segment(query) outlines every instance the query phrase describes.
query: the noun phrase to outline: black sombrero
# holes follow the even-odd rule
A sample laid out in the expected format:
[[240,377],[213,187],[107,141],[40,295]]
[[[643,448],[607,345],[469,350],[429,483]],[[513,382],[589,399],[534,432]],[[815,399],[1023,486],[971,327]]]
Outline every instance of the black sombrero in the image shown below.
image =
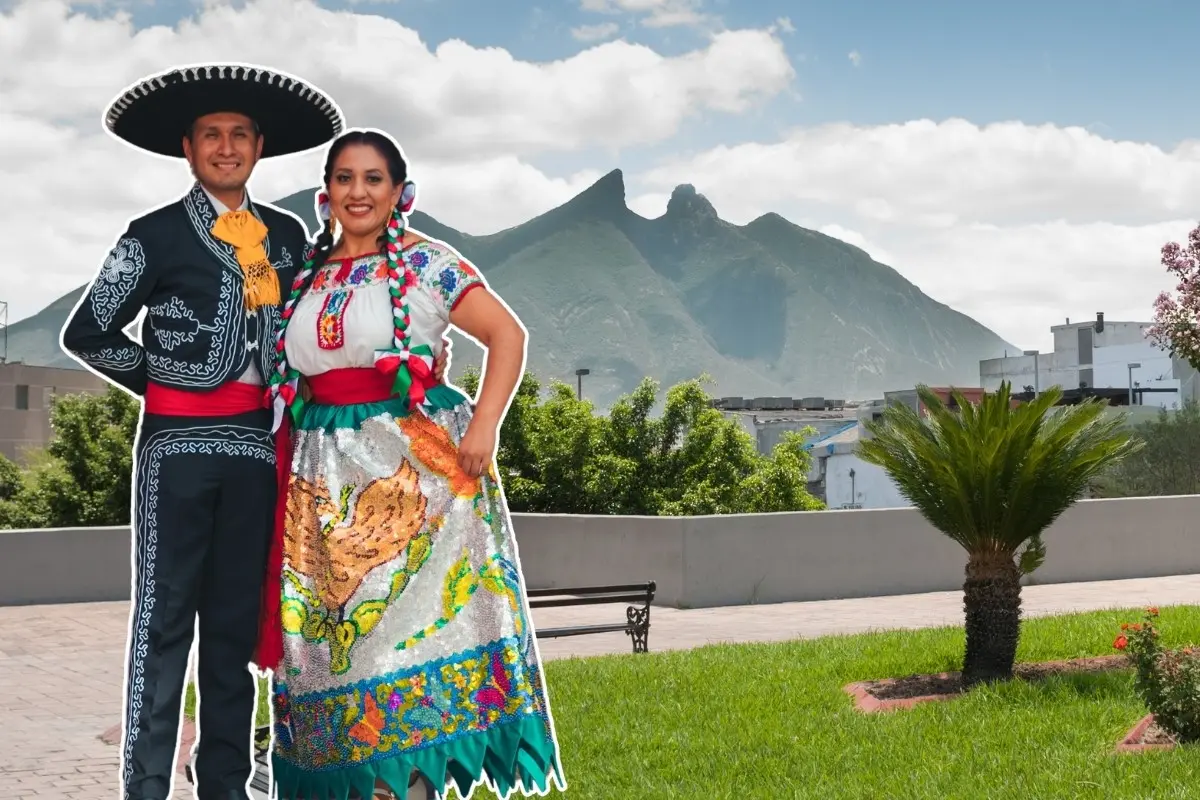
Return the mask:
[[237,64],[215,64],[206,66],[183,67],[144,79],[121,94],[109,107],[104,120],[108,130],[121,139],[144,150],[171,157],[183,158],[182,139],[188,128],[198,117],[217,112],[233,112],[245,114],[254,120],[264,138],[262,157],[267,158],[305,151],[325,144],[340,134],[344,126],[344,118],[338,106],[320,90],[294,77],[261,67]]

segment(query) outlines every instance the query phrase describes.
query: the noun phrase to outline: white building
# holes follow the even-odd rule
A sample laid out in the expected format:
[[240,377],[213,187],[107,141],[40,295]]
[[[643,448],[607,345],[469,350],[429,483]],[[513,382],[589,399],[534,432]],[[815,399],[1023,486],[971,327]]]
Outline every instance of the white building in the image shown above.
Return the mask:
[[1105,321],[1103,313],[1098,313],[1095,320],[1053,326],[1054,351],[1050,353],[1029,353],[980,361],[980,387],[987,391],[996,391],[1004,381],[1009,381],[1014,392],[1020,392],[1028,385],[1038,391],[1057,385],[1068,391],[1083,388],[1133,391],[1134,404],[1169,408],[1178,407],[1185,399],[1200,399],[1200,385],[1196,371],[1184,361],[1174,358],[1147,338],[1150,322]]
[[861,459],[856,453],[859,441],[866,431],[860,422],[809,444],[812,460],[809,477],[809,486],[821,496],[829,509],[861,508],[872,509],[910,507],[911,503],[901,495],[895,484],[884,470]]

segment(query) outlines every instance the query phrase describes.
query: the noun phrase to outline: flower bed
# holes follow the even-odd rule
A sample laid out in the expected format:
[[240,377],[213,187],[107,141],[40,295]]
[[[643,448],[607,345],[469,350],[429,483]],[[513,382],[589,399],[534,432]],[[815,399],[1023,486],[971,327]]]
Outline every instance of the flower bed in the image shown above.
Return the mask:
[[[1162,648],[1157,622],[1159,615],[1158,608],[1147,608],[1142,623],[1121,623],[1121,632],[1113,642],[1113,648],[1127,652],[1135,668],[1135,690],[1150,712],[1140,732],[1135,728],[1123,744],[1188,744],[1200,741],[1200,651],[1190,646],[1174,649]],[[1143,739],[1151,734],[1152,728],[1161,731],[1157,741],[1130,742],[1135,733]]]

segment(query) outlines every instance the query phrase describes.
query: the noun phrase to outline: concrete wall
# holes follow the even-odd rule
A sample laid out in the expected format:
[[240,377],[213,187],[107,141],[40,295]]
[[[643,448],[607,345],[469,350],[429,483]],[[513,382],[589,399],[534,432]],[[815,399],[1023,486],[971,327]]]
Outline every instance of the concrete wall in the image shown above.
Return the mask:
[[52,433],[50,423],[50,405],[54,395],[84,392],[103,393],[108,385],[101,379],[86,370],[61,369],[12,363],[0,365],[0,454],[14,461],[23,462],[28,451],[44,447],[50,440]]
[[[963,577],[964,551],[929,526],[914,508],[672,518],[516,514],[514,520],[524,573],[530,589],[656,580],[659,601],[666,606],[700,607],[883,595],[959,589]],[[1084,500],[1066,512],[1046,534],[1047,562],[1031,582],[1052,583],[1200,573],[1200,496]],[[0,605],[128,599],[130,579],[130,542],[127,528],[0,531]]]

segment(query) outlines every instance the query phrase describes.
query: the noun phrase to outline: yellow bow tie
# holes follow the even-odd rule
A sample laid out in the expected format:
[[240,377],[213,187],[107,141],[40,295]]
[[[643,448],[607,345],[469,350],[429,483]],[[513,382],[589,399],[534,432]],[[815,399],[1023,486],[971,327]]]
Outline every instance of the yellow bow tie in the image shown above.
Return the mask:
[[220,215],[211,230],[213,236],[234,248],[236,258],[244,273],[245,305],[249,309],[280,303],[281,297],[278,277],[268,260],[262,244],[268,233],[266,226],[247,210],[225,212]]

